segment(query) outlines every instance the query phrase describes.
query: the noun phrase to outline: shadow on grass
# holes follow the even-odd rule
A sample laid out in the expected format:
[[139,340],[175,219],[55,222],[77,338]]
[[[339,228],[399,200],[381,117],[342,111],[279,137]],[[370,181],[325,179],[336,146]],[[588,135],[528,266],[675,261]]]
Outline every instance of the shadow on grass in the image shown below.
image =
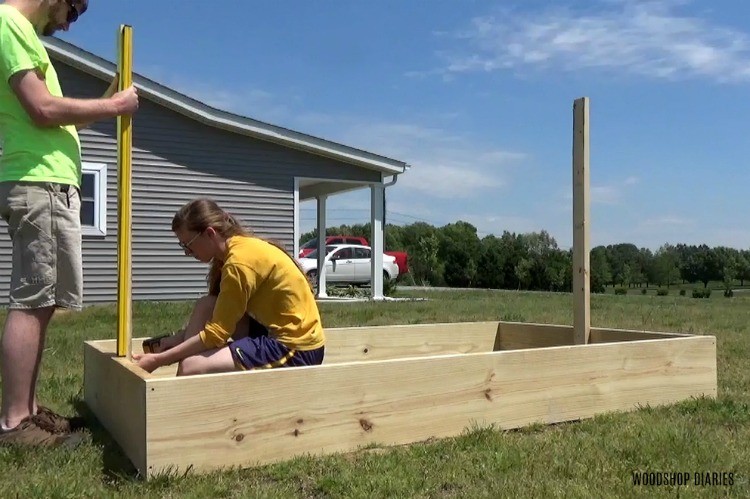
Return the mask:
[[91,434],[93,444],[103,449],[102,469],[103,475],[107,481],[116,483],[124,480],[131,481],[138,480],[142,478],[138,471],[133,465],[117,442],[113,439],[107,431],[99,422],[94,414],[86,404],[82,398],[75,397],[70,399],[70,403],[74,406],[76,413],[84,418],[86,422],[86,426]]

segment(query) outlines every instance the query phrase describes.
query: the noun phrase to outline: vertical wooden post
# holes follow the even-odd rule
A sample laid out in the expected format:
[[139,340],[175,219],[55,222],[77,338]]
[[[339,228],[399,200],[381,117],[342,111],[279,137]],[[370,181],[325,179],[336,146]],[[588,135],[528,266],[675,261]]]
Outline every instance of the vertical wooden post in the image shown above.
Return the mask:
[[[132,202],[131,170],[132,164],[132,116],[119,116],[117,120],[118,146],[118,305],[117,356],[131,358],[132,318],[132,250],[131,246],[132,218],[131,206]],[[118,43],[118,56],[119,90],[124,90],[132,85],[132,26],[121,25],[119,30]]]
[[575,344],[588,344],[590,331],[590,202],[589,198],[590,182],[589,102],[589,98],[584,97],[574,101],[573,160],[573,286],[574,314],[573,323]]

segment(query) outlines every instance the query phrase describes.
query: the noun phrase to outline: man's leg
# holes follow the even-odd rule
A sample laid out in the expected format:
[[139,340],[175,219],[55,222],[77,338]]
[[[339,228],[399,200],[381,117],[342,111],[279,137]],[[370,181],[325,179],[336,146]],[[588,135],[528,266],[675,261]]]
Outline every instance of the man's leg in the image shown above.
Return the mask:
[[11,426],[20,419],[36,414],[34,422],[58,432],[68,432],[73,426],[68,419],[37,405],[35,396],[47,328],[55,306],[77,309],[81,308],[82,288],[80,210],[80,197],[76,188],[46,183],[15,183],[1,182],[0,187],[0,216],[6,221],[13,246],[13,262],[9,300],[11,309],[6,320],[2,342],[2,381],[4,385],[0,418],[6,426]]
[[35,392],[44,348],[47,327],[54,311],[54,306],[35,309],[11,309],[7,317],[1,342],[2,350],[0,355],[2,363],[2,411],[0,421],[4,427],[0,431],[0,445],[45,446],[76,446],[82,439],[81,433],[70,433],[70,424],[62,425],[55,414],[49,413],[34,415],[36,408]]
[[47,327],[54,311],[54,306],[37,309],[9,309],[2,338],[2,412],[0,420],[5,428],[14,428],[25,418],[33,414],[36,408],[35,396],[36,384],[39,374]]

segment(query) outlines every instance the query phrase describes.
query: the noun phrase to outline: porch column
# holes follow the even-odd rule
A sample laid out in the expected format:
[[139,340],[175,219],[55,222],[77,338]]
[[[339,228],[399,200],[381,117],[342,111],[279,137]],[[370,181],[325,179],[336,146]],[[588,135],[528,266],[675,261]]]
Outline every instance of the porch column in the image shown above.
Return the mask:
[[385,189],[383,183],[371,184],[371,235],[370,240],[372,253],[371,264],[371,273],[372,277],[371,286],[371,298],[374,300],[383,300],[383,251],[384,243],[383,239],[384,201],[384,195]]
[[326,268],[325,264],[326,256],[326,205],[327,195],[321,195],[316,197],[317,203],[317,230],[318,234],[317,255],[317,267],[318,271],[317,280],[317,297],[322,298],[327,297],[326,288],[326,277],[325,272]]

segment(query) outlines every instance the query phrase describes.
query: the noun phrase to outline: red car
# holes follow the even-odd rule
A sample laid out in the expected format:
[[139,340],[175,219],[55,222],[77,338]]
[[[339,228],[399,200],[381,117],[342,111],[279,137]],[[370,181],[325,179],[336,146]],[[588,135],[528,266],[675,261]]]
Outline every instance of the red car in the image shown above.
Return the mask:
[[[371,246],[366,238],[357,236],[326,236],[325,245],[352,244],[366,246]],[[383,253],[396,257],[394,258],[399,270],[399,276],[408,272],[408,256],[406,252],[401,252],[387,251]],[[317,239],[312,239],[303,244],[300,248],[298,258],[303,258],[313,251],[317,248]]]

